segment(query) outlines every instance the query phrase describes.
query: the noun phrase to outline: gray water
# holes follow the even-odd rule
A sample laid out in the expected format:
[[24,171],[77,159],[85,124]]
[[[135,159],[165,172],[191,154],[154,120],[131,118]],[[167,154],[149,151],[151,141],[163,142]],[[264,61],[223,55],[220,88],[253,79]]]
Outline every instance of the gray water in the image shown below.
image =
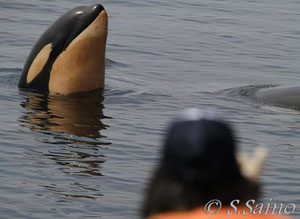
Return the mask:
[[258,144],[269,148],[269,158],[261,180],[264,186],[263,201],[267,201],[271,198],[278,203],[295,203],[299,215],[300,163],[300,112],[263,105],[243,97],[234,97],[220,94],[219,90],[254,84],[271,84],[288,85],[300,83],[300,2],[292,0],[280,1],[269,0],[255,1],[250,0],[240,1],[232,0],[174,1],[85,1],[84,4],[103,3],[109,15],[109,32],[107,50],[109,61],[107,68],[106,87],[100,96],[85,96],[74,98],[50,97],[18,90],[16,85],[24,63],[33,45],[48,25],[64,12],[83,3],[78,0],[41,1],[35,0],[0,0],[0,161],[0,204],[1,218],[137,218],[147,180],[159,158],[160,148],[168,121],[182,109],[192,107],[218,111],[235,125],[242,151],[251,152]]

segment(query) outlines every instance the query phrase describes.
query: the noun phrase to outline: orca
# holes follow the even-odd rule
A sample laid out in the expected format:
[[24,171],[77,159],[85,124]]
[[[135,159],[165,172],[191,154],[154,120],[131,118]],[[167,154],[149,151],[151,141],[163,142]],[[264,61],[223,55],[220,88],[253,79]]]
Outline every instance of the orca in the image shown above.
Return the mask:
[[20,77],[18,87],[22,89],[28,89],[46,93],[65,95],[81,92],[91,91],[103,88],[105,79],[105,61],[106,45],[108,29],[108,17],[106,11],[102,5],[96,3],[96,5],[77,7],[67,12],[57,19],[41,36],[32,49],[25,64]]
[[296,86],[278,86],[274,87],[268,88],[258,90],[254,95],[254,99],[260,102],[277,106],[285,107],[289,108],[300,109],[300,87]]

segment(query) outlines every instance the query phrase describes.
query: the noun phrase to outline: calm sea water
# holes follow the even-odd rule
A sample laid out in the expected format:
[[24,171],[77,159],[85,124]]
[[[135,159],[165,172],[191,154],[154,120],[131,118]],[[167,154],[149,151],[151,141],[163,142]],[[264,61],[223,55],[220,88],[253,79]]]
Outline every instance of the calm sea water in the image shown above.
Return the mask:
[[16,86],[22,67],[33,45],[48,25],[64,12],[83,3],[78,0],[40,1],[0,0],[0,179],[0,206],[1,218],[137,218],[146,182],[158,160],[162,140],[169,120],[181,110],[187,107],[198,107],[219,112],[235,125],[242,151],[252,152],[257,145],[264,145],[270,152],[266,168],[262,177],[264,187],[263,202],[271,198],[278,203],[295,203],[299,214],[300,204],[299,194],[300,184],[300,112],[262,105],[244,98],[232,97],[220,94],[219,90],[253,84],[300,84],[300,2],[292,0],[281,1],[267,0],[260,1],[210,0],[198,1],[194,0],[165,2],[161,1],[85,1],[83,4],[102,3],[109,13],[109,31],[107,51],[108,61],[106,87],[100,96],[83,96],[75,98],[54,97],[19,91]]

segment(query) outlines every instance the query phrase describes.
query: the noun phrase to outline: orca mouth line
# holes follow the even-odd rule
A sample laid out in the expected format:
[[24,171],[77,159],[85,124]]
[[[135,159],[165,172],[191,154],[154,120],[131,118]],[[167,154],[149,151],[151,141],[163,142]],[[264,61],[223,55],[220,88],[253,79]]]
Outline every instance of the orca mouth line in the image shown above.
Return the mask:
[[[95,4],[97,5],[87,6],[80,6],[75,8],[68,12],[66,12],[64,17],[69,17],[70,24],[65,23],[64,27],[62,27],[62,31],[67,32],[69,33],[65,35],[61,34],[57,36],[57,38],[52,44],[52,50],[51,55],[52,57],[56,57],[67,48],[72,41],[92,23],[100,14],[103,10],[105,10],[103,6],[99,4]],[[56,20],[51,26],[58,26],[57,24],[62,23],[61,19]],[[66,28],[65,30],[63,29]]]

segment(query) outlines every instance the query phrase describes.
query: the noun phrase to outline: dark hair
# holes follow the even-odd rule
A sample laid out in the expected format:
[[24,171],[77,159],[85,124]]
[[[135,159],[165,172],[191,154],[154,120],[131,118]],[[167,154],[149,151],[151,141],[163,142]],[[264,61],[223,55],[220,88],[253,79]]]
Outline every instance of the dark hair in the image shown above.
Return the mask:
[[213,199],[217,199],[221,201],[222,205],[229,205],[232,200],[239,199],[241,203],[251,199],[257,199],[260,192],[259,184],[253,182],[246,179],[242,176],[234,181],[230,181],[210,182],[211,181],[197,183],[193,182],[184,182],[180,180],[175,180],[165,173],[164,169],[158,168],[154,174],[146,191],[146,195],[144,201],[141,214],[145,218],[151,215],[165,212],[186,210],[190,210],[201,206]]

